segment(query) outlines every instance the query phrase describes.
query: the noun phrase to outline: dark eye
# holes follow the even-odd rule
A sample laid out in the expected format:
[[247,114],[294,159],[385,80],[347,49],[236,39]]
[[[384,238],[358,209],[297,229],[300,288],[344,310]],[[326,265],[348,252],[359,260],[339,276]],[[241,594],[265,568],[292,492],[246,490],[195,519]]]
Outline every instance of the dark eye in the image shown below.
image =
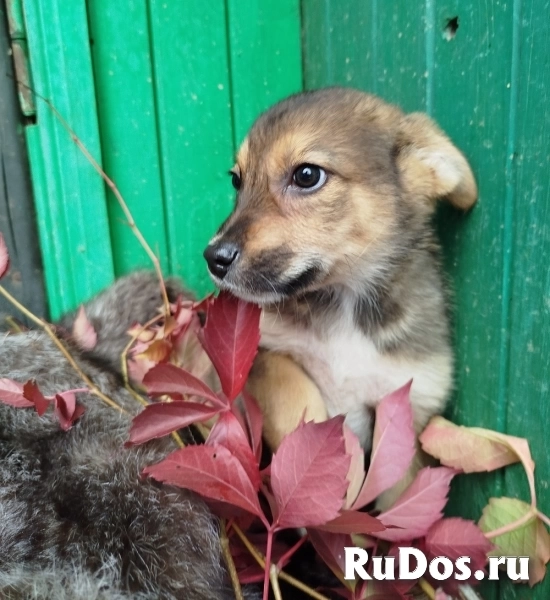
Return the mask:
[[298,187],[307,190],[312,191],[321,187],[326,182],[326,172],[321,168],[315,165],[309,164],[301,164],[294,172],[292,179],[293,184]]
[[241,180],[240,176],[236,173],[234,172],[230,172],[232,179],[231,181],[233,186],[236,190],[239,190],[241,186]]

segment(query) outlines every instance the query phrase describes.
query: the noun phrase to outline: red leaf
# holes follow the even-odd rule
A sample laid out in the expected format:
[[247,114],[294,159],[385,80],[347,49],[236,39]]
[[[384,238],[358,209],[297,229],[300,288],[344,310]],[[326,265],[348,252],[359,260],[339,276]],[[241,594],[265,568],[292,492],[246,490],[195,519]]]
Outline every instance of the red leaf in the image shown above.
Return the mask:
[[386,528],[378,519],[364,512],[352,511],[342,511],[342,513],[335,519],[317,527],[318,529],[335,533],[360,534],[369,534],[373,532],[377,532],[384,531]]
[[467,556],[471,558],[471,567],[472,572],[483,568],[487,561],[487,553],[492,550],[493,545],[474,522],[458,518],[446,518],[435,523],[428,532],[425,539],[426,549],[431,558],[444,555],[454,561],[461,556]]
[[23,407],[30,407],[35,406],[33,402],[24,397],[23,391],[24,387],[23,385],[10,379],[4,378],[0,378],[0,402],[16,407],[22,408]]
[[262,445],[263,415],[257,401],[245,390],[243,390],[242,398],[243,398],[245,417],[248,428],[251,444],[251,446],[258,461],[261,459]]
[[9,263],[10,263],[8,250],[2,233],[0,233],[0,278],[3,277],[9,268]]
[[257,516],[267,525],[266,520],[261,509],[256,492],[251,482],[239,461],[224,446],[212,445],[188,446],[173,453],[160,463],[146,468],[143,473],[157,480],[189,489],[211,499],[232,504],[245,510]]
[[27,381],[23,387],[23,391],[25,398],[33,403],[37,412],[39,416],[42,416],[46,411],[50,403],[44,396],[40,390],[37,384],[33,381]]
[[209,445],[218,444],[223,446],[229,450],[233,456],[237,458],[246,472],[256,491],[259,490],[261,480],[258,462],[251,449],[245,433],[237,419],[232,413],[227,411],[221,414],[211,431],[206,443]]
[[152,439],[163,437],[179,429],[197,422],[203,422],[215,416],[220,410],[204,404],[185,401],[177,401],[173,402],[159,402],[148,405],[133,419],[129,434],[129,439],[126,445],[135,445],[144,443]]
[[413,458],[415,451],[415,436],[411,404],[409,400],[411,381],[401,388],[386,396],[377,407],[371,461],[364,484],[352,508],[359,509],[373,501],[382,493],[402,479]]
[[341,578],[345,570],[345,558],[344,547],[354,546],[351,536],[344,534],[327,532],[316,529],[308,529],[309,538],[316,551],[322,559],[335,574]]
[[199,334],[199,339],[218,373],[223,391],[230,401],[234,400],[243,388],[256,355],[260,337],[259,324],[261,310],[258,306],[237,298],[226,292],[221,292],[217,298],[208,300],[206,324]]
[[217,406],[226,408],[226,404],[202,381],[185,370],[178,367],[172,364],[158,364],[147,372],[143,379],[143,384],[151,396],[158,396],[166,394],[177,399],[182,399],[184,395],[199,396],[208,400]]
[[73,324],[72,335],[76,343],[81,349],[89,351],[95,347],[97,343],[97,334],[93,326],[88,319],[85,312],[84,306],[81,306],[77,316]]
[[61,427],[64,431],[68,431],[72,427],[74,423],[84,412],[84,407],[76,404],[76,398],[74,393],[70,392],[63,392],[63,393],[55,395],[54,402],[54,407],[55,413],[59,421]]
[[442,511],[446,503],[451,479],[456,474],[455,470],[445,467],[438,467],[434,468],[426,467],[419,472],[416,478],[406,491],[401,495],[392,508],[377,517],[387,527],[393,527],[397,529],[387,529],[383,532],[373,533],[375,537],[392,541],[405,541],[424,536],[433,524],[442,517]]
[[339,416],[321,423],[311,422],[299,425],[297,429],[284,438],[271,463],[271,486],[278,508],[275,520],[276,528],[302,527],[322,525],[336,518],[342,506],[348,483],[346,476],[351,458],[346,454],[343,433],[343,417]]

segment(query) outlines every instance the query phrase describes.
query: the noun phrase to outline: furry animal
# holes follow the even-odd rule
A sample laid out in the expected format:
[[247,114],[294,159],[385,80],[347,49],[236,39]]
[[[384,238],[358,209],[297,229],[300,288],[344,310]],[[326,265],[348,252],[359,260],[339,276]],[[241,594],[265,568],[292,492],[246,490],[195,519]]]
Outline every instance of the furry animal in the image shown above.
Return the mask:
[[367,450],[371,444],[373,409],[384,395],[413,380],[411,395],[416,431],[422,430],[431,416],[443,410],[453,382],[453,355],[450,341],[447,297],[440,269],[439,247],[431,223],[436,199],[444,197],[457,208],[469,209],[478,197],[474,177],[465,158],[426,114],[406,114],[376,97],[353,89],[332,88],[291,96],[259,117],[241,147],[231,176],[237,192],[236,208],[204,251],[214,283],[245,299],[262,304],[261,345],[263,349],[253,369],[248,386],[263,407],[266,440],[275,449],[285,434],[295,428],[305,411],[306,419],[322,420],[342,413]]
[[[48,413],[40,419],[34,410],[15,408],[0,403],[0,597],[10,600],[206,600],[235,598],[221,556],[217,523],[203,501],[188,491],[140,479],[141,468],[159,461],[174,449],[170,439],[159,440],[131,449],[124,449],[130,417],[117,412],[89,393],[78,393],[78,401],[87,409],[71,430],[65,433]],[[119,370],[120,353],[128,341],[126,330],[135,322],[146,323],[162,304],[158,282],[153,274],[139,273],[122,279],[87,305],[86,311],[98,334],[98,344],[90,354],[70,348],[78,363],[99,388],[134,416],[140,407],[121,385]],[[45,395],[83,386],[82,381],[44,332],[31,332],[3,337],[0,344],[0,375],[23,383],[34,378]],[[168,285],[171,296],[175,298],[180,289],[173,282]],[[70,329],[74,316],[65,317],[62,324]]]

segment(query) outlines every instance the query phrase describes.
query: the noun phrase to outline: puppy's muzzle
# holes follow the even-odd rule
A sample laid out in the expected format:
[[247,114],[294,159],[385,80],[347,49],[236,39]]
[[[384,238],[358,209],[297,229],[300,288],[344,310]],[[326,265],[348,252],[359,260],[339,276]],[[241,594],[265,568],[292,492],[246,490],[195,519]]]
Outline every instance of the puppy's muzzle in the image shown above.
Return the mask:
[[203,254],[203,255],[207,262],[209,270],[213,276],[219,279],[223,279],[227,274],[232,264],[234,264],[240,254],[240,249],[235,243],[221,241],[208,245]]

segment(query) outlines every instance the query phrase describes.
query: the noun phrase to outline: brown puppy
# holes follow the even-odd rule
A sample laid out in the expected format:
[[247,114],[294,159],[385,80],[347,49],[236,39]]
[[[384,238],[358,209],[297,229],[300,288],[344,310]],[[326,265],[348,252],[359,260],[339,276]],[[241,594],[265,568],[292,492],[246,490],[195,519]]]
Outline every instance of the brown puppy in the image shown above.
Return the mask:
[[458,208],[469,209],[478,197],[474,178],[465,158],[425,114],[407,114],[375,97],[352,89],[331,88],[289,97],[259,117],[242,146],[231,175],[238,191],[236,207],[204,252],[215,284],[264,307],[261,329],[261,351],[248,384],[263,408],[267,442],[275,449],[285,434],[294,429],[306,410],[306,418],[319,420],[342,413],[367,450],[371,444],[372,410],[383,396],[413,379],[411,395],[416,430],[420,432],[431,416],[443,410],[453,382],[453,357],[450,343],[446,296],[440,271],[439,250],[431,224],[436,199],[444,197]]

